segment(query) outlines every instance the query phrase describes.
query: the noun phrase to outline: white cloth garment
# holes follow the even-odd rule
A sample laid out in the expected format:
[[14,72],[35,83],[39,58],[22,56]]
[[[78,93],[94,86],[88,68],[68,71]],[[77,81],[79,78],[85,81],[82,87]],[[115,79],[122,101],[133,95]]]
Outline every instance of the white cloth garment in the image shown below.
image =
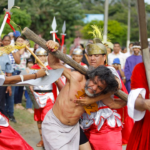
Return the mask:
[[135,107],[135,102],[139,94],[141,94],[143,98],[145,98],[146,92],[147,91],[143,88],[139,88],[137,89],[131,90],[130,94],[129,92],[127,107],[128,105],[128,113],[131,118],[135,120],[133,121],[138,121],[142,119],[143,119],[143,117],[145,116],[145,112],[147,111],[141,111],[137,110],[133,107]]
[[55,116],[52,110],[52,108],[46,115],[42,124],[42,135],[45,149],[48,150],[79,150],[79,140],[80,132],[79,123],[75,124],[77,125],[71,126],[65,125],[61,123],[59,119]]

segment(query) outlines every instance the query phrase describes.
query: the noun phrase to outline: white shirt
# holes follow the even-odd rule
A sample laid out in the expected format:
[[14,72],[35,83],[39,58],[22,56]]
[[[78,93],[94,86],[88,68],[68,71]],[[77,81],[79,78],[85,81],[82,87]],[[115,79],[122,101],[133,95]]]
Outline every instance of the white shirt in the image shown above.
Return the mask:
[[120,60],[121,65],[121,69],[124,69],[125,65],[126,57],[126,55],[120,52],[117,54],[116,54],[113,52],[109,54],[108,57],[108,65],[112,65],[113,61],[115,58],[119,58]]
[[4,75],[0,75],[0,86],[3,85],[3,84],[5,80],[5,76]]
[[[9,126],[8,120],[5,116],[0,113],[0,126],[4,126],[5,127]],[[4,75],[0,75],[0,86],[3,85],[3,84],[5,80],[5,76]]]

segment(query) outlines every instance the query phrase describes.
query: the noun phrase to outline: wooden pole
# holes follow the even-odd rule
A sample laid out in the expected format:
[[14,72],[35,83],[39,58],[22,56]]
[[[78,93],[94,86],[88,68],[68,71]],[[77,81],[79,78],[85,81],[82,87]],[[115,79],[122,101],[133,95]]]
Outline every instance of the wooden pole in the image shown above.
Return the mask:
[[150,57],[148,45],[147,27],[146,18],[145,4],[144,0],[137,0],[138,14],[139,21],[140,37],[141,44],[143,57],[143,60],[145,67],[147,79],[148,85],[150,90]]
[[[33,41],[43,48],[56,57],[63,61],[67,64],[79,71],[81,73],[85,75],[87,75],[87,69],[84,67],[80,65],[76,62],[70,58],[65,55],[66,54],[61,53],[61,51],[51,52],[50,52],[46,46],[46,41],[37,35],[32,31],[28,28],[26,26],[22,32],[22,34],[23,34],[29,39]],[[121,99],[125,101],[127,101],[127,99],[128,95],[120,90],[119,90],[114,94],[117,96]]]

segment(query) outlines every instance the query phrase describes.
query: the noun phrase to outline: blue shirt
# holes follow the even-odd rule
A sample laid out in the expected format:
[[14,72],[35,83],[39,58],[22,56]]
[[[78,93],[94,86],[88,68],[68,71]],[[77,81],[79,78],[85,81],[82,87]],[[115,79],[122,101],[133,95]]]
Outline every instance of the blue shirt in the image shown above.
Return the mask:
[[13,72],[13,68],[12,67],[11,62],[8,55],[4,54],[1,56],[0,57],[0,65],[1,69],[3,72],[4,73],[12,73]]

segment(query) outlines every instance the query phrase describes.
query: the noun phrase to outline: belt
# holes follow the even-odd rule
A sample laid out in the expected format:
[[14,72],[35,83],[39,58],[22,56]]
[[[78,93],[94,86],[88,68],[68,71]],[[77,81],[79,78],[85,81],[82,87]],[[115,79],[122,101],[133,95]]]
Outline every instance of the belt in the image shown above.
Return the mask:
[[49,93],[53,91],[51,90],[34,90],[35,92],[42,93]]

